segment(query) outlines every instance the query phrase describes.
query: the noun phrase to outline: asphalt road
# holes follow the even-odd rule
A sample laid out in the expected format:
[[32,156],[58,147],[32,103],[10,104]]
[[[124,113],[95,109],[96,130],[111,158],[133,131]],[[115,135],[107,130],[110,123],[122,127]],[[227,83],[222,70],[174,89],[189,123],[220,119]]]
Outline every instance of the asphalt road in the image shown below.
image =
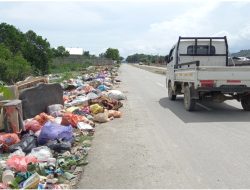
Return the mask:
[[165,87],[165,76],[156,74],[137,68],[127,65],[122,65],[120,71],[120,77],[123,82],[120,87],[127,96],[128,100],[124,101],[123,117],[97,127],[94,141],[88,159],[90,163],[86,168],[78,188],[250,188],[250,113],[244,112],[241,108],[240,102],[232,101],[228,101],[222,104],[204,103],[200,103],[197,107],[197,111],[193,112],[186,112],[183,105],[183,97],[178,97],[175,102],[169,101],[167,95],[167,91]]

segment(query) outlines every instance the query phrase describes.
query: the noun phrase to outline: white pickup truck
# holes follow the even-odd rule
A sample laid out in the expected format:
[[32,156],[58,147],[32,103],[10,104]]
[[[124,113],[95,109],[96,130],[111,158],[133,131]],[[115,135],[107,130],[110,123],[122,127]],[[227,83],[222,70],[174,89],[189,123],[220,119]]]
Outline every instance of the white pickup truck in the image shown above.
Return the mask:
[[241,102],[242,106],[245,111],[250,111],[250,66],[241,66],[229,65],[227,37],[179,37],[178,41],[170,51],[169,55],[166,56],[167,70],[166,85],[168,89],[168,96],[170,100],[174,101],[177,95],[184,94],[184,106],[187,111],[191,111],[195,110],[196,101],[209,100],[220,102],[231,99],[235,99]]

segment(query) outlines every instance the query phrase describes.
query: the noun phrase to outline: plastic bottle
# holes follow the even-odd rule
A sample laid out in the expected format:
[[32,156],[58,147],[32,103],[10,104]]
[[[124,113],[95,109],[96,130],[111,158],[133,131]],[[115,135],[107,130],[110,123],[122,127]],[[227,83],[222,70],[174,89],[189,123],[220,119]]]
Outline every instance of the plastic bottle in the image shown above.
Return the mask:
[[15,179],[14,176],[14,174],[12,170],[8,169],[4,170],[6,171],[3,171],[2,177],[2,181],[4,184],[8,184],[12,182],[11,181]]

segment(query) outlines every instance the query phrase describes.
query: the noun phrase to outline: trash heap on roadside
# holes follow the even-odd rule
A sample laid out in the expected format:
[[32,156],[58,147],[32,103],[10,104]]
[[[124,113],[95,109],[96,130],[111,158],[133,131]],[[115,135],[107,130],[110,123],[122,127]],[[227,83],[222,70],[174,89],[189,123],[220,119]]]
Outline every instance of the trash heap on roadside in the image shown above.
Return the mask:
[[[88,164],[86,157],[90,148],[96,125],[110,121],[116,118],[122,117],[122,113],[118,110],[123,106],[122,100],[126,99],[125,95],[119,90],[115,90],[115,86],[121,82],[117,77],[117,67],[98,67],[91,67],[83,74],[74,79],[64,81],[60,84],[63,89],[63,105],[58,103],[54,104],[49,103],[44,112],[35,114],[35,109],[29,109],[30,113],[33,117],[26,118],[22,121],[21,115],[25,115],[25,111],[27,107],[20,109],[20,105],[26,106],[25,102],[28,98],[6,102],[1,110],[0,125],[1,130],[0,137],[0,189],[67,189],[75,187],[83,170],[82,166]],[[42,100],[44,95],[40,94],[36,101]],[[32,102],[28,101],[27,105],[32,106]]]

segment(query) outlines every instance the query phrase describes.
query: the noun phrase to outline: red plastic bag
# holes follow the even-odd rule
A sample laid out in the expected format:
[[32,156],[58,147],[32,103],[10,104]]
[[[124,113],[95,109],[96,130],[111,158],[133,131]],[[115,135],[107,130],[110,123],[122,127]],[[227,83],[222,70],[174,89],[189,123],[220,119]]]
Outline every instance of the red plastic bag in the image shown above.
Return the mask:
[[25,128],[26,130],[30,130],[34,132],[34,133],[38,131],[42,128],[42,126],[37,120],[31,119],[33,120],[29,120],[25,121]]
[[54,119],[55,118],[51,116],[46,114],[47,113],[42,113],[38,115],[33,118],[41,124],[39,125],[43,125],[48,121],[53,121]]
[[27,167],[29,163],[37,163],[38,161],[36,157],[32,156],[27,156],[13,155],[12,157],[7,160],[6,164],[10,167],[15,169],[16,171],[25,172],[27,171]]
[[16,135],[18,134],[12,133],[1,133],[0,136],[0,144],[3,144],[3,150],[6,151],[8,150],[9,146],[10,146],[19,142],[20,142],[20,140],[18,136]]
[[77,123],[82,121],[83,122],[87,122],[88,119],[84,116],[82,116],[70,113],[65,113],[62,118],[61,125],[66,125],[64,126],[71,125],[73,127],[77,127]]

